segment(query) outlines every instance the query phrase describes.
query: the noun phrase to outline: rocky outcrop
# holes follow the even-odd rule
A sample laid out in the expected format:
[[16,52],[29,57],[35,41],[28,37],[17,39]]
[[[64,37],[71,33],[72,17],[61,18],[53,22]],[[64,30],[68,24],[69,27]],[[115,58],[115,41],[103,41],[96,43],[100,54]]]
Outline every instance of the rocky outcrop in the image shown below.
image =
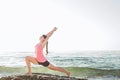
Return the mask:
[[72,77],[61,76],[49,74],[38,73],[34,73],[30,75],[16,75],[4,77],[1,77],[0,80],[86,80],[88,79],[84,79]]

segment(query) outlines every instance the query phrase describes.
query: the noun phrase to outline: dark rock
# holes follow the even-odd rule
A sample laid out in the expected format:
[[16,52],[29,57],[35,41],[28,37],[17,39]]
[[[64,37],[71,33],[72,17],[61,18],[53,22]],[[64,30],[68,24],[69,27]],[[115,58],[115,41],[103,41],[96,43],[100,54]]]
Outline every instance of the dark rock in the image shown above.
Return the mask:
[[30,75],[20,75],[8,76],[0,78],[0,80],[86,80],[88,79],[84,79],[72,77],[61,76],[49,74],[39,73],[34,73]]

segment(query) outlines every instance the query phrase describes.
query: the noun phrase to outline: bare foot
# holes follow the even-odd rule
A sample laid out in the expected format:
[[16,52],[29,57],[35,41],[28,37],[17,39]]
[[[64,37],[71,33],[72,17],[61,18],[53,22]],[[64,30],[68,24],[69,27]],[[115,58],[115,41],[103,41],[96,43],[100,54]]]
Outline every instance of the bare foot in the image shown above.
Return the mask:
[[31,72],[27,72],[26,75],[31,75],[32,73]]
[[70,77],[70,72],[67,72],[67,76]]

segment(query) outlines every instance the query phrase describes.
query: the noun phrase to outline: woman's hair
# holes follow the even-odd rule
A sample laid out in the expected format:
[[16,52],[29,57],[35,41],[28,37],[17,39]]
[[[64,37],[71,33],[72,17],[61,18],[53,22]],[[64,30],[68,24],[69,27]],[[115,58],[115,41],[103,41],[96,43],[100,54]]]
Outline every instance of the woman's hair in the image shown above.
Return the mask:
[[[46,54],[48,54],[48,41],[46,44]],[[46,35],[42,35],[44,38],[45,39],[48,37]]]

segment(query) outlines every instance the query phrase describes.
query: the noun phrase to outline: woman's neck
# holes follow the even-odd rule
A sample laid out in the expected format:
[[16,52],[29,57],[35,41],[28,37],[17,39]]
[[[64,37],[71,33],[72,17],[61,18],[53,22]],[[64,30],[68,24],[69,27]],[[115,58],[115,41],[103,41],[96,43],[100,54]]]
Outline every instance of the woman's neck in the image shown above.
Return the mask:
[[44,42],[42,41],[38,42],[42,44]]

